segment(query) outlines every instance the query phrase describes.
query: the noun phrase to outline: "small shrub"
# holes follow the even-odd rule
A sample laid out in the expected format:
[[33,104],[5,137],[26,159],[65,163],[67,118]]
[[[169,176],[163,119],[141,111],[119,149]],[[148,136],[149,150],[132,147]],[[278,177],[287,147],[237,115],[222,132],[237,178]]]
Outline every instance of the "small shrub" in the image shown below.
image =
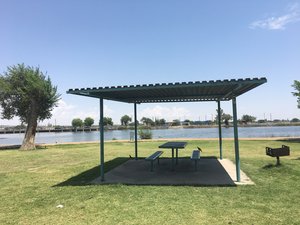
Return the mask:
[[139,130],[138,135],[139,133],[140,139],[152,139],[152,134],[151,130]]

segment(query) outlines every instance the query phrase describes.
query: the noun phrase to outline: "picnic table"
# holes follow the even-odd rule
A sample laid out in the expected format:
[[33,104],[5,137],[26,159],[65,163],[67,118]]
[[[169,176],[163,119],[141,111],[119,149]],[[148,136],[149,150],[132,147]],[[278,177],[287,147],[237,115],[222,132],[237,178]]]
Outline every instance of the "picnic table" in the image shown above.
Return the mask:
[[176,150],[176,164],[178,164],[178,149],[184,149],[187,144],[187,142],[167,142],[159,146],[159,148],[171,149],[172,151],[172,170],[174,170],[174,150]]

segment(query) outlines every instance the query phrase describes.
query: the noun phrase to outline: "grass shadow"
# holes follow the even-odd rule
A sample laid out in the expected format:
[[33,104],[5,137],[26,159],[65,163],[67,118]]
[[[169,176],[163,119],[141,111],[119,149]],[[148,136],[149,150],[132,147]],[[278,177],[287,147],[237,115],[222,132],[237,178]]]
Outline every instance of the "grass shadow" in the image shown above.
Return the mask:
[[4,146],[0,146],[0,150],[17,150],[22,146],[20,145],[2,145]]
[[[4,146],[0,146],[0,150],[20,150],[21,145],[2,145]],[[31,149],[34,150],[43,150],[47,149],[47,146],[43,144],[36,144],[36,149]],[[28,151],[32,151],[30,150],[25,150]]]
[[300,143],[300,138],[286,138],[282,139],[275,140],[278,141],[292,143]]
[[[53,186],[53,187],[72,186],[82,186],[91,185],[91,181],[95,179],[100,176],[100,172],[101,170],[100,165],[99,165],[83,172],[68,179],[67,180]],[[125,162],[128,160],[129,160],[129,158],[123,157],[119,157],[112,160],[108,161],[104,163],[104,171],[105,173],[116,167]]]
[[281,164],[278,165],[274,164],[270,164],[266,165],[261,168],[266,169],[278,168],[284,166]]

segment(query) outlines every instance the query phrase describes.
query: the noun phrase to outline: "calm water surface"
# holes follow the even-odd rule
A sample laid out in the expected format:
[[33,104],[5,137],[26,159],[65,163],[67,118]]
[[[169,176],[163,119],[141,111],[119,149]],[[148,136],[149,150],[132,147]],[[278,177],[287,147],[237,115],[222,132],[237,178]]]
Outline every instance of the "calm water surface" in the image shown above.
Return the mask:
[[[300,137],[300,126],[285,126],[281,127],[239,127],[239,137],[243,138],[262,137]],[[218,128],[200,128],[186,129],[180,128],[182,129],[174,129],[152,130],[153,139],[166,138],[218,138]],[[36,143],[55,143],[74,142],[78,142],[99,141],[99,132],[79,132],[75,133],[71,132],[57,133],[37,133],[36,139]],[[127,130],[114,130],[112,131],[105,131],[104,136],[106,140],[110,140],[114,139],[121,140],[129,140],[130,136],[133,131]],[[21,144],[24,134],[0,134],[0,145],[15,144]],[[233,138],[233,128],[222,128],[222,136],[225,138]]]

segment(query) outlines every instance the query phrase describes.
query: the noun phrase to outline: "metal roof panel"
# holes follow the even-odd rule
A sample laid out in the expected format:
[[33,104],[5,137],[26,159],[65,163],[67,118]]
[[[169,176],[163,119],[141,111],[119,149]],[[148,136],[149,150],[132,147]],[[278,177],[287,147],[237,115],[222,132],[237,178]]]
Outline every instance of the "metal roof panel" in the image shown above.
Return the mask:
[[254,78],[223,80],[212,80],[208,81],[182,82],[156,84],[131,85],[104,87],[93,88],[69,89],[66,93],[72,94],[112,100],[131,103],[134,102],[138,103],[159,102],[176,102],[199,101],[218,101],[216,100],[226,101],[238,96],[262,84],[267,82],[267,78],[263,77],[261,78]]

